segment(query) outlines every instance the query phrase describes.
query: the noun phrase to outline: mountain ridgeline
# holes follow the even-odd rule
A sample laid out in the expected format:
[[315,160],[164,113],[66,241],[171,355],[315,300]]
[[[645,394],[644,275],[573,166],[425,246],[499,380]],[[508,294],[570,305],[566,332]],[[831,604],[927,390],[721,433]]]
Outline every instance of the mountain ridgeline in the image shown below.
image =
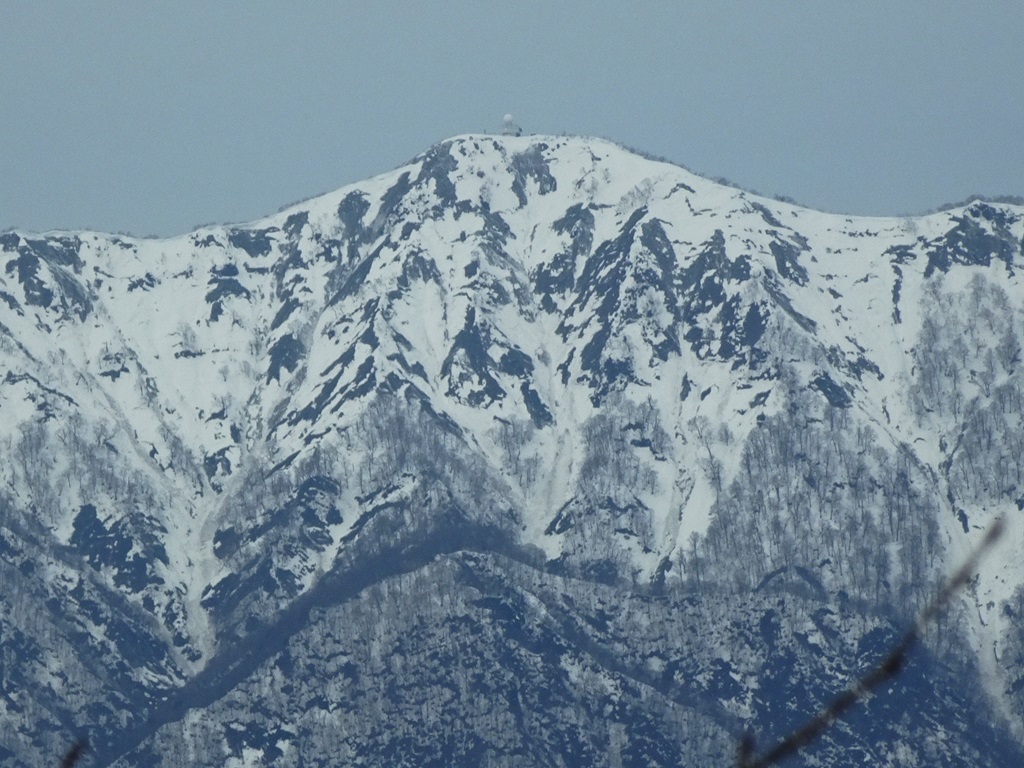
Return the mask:
[[915,648],[902,674],[801,753],[793,765],[1024,765],[1024,404],[1024,207],[983,201],[919,218],[856,218],[821,213],[732,189],[596,139],[466,136],[440,143],[401,168],[245,225],[210,227],[162,241],[86,232],[0,233],[0,447],[0,760],[11,766],[53,765],[77,738],[89,739],[82,766],[723,766],[747,730],[765,745],[786,735],[875,665],[998,517],[1010,526],[1003,542]]

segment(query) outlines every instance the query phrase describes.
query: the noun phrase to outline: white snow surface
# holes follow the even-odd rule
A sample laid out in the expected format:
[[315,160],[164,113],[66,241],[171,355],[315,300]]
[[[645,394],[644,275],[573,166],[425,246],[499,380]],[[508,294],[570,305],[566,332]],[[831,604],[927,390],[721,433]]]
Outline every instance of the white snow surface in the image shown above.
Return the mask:
[[[223,526],[225,501],[251,480],[250,468],[300,462],[324,444],[344,446],[349,466],[358,467],[367,449],[346,437],[374,398],[352,395],[371,363],[376,388],[391,374],[422,392],[436,413],[448,416],[502,482],[521,518],[522,539],[554,559],[563,552],[564,538],[547,532],[560,509],[572,501],[588,454],[585,432],[611,397],[651,406],[668,440],[661,456],[635,451],[655,480],[636,500],[649,515],[650,544],[624,534],[618,538],[647,577],[706,530],[717,491],[701,464],[711,451],[726,484],[740,472],[740,444],[762,418],[785,404],[762,372],[697,352],[651,274],[658,262],[638,235],[616,259],[600,265],[596,254],[628,229],[657,223],[668,238],[678,270],[693,264],[720,231],[729,263],[747,259],[752,280],[724,280],[723,290],[743,307],[772,304],[768,333],[780,333],[802,348],[774,350],[805,386],[826,368],[882,438],[907,447],[938,478],[945,455],[936,438],[944,426],[921,424],[910,411],[906,394],[931,282],[948,292],[965,291],[974,276],[1001,284],[1020,323],[1024,285],[1010,267],[970,265],[928,276],[928,245],[972,213],[967,207],[915,219],[850,217],[820,213],[720,185],[672,165],[646,159],[604,140],[567,137],[467,135],[453,138],[399,169],[243,225],[206,227],[176,238],[153,240],[93,233],[7,234],[0,285],[0,334],[7,379],[0,391],[0,435],[15,458],[0,469],[5,492],[44,515],[42,524],[67,543],[80,505],[95,504],[107,522],[125,515],[126,496],[114,477],[105,488],[79,488],[77,462],[117,456],[154,494],[146,511],[159,531],[169,562],[158,566],[166,587],[147,591],[160,605],[180,593],[190,639],[205,659],[216,645],[201,598],[227,571],[213,551],[213,535]],[[501,431],[534,423],[516,374],[493,373],[504,396],[488,398],[470,352],[453,348],[471,312],[487,334],[486,356],[495,364],[512,350],[528,356],[533,367],[528,383],[550,414],[550,423],[527,430],[520,461],[536,466],[530,475],[511,470]],[[998,656],[999,606],[1021,584],[1024,532],[1015,524],[996,554],[986,559],[971,594],[978,650]],[[583,368],[584,351],[606,325],[605,293],[585,290],[584,280],[612,279],[621,291],[604,358],[631,363],[634,377],[599,397],[594,373]],[[1019,515],[1010,501],[966,510],[973,524],[965,534],[952,509],[938,510],[951,568],[971,550],[995,517]],[[543,304],[536,277],[579,241],[579,232],[557,225],[575,206],[593,216],[592,247],[569,262],[568,289]],[[52,296],[47,306],[26,300],[31,269],[18,263],[19,251],[38,241],[66,242],[79,261],[40,260],[34,276]],[[37,423],[55,437],[80,427],[93,456],[32,455],[24,437]],[[294,564],[306,587],[330,566],[359,515],[346,513],[328,549]],[[272,350],[288,335],[302,346],[294,360],[271,375]],[[779,276],[778,243],[792,245],[804,278]],[[55,503],[28,496],[33,471],[50,478]],[[339,206],[360,197],[364,204],[358,233],[339,216]],[[448,192],[428,173],[432,152],[447,158]],[[661,357],[652,351],[668,328],[679,348]],[[996,205],[1015,214],[1012,236],[1024,238],[1024,210]],[[857,378],[847,364],[862,359],[876,367]],[[543,172],[515,174],[532,160],[543,159]],[[90,307],[80,314],[71,286],[78,286]],[[793,315],[779,309],[772,286],[787,298]],[[500,217],[506,232],[499,243],[489,217]],[[899,281],[899,322],[894,321],[894,286]],[[901,246],[912,256],[897,264],[893,254]],[[405,194],[388,199],[407,174]],[[359,494],[354,484],[344,491],[352,505]],[[802,346],[818,350],[817,362],[804,356]]]

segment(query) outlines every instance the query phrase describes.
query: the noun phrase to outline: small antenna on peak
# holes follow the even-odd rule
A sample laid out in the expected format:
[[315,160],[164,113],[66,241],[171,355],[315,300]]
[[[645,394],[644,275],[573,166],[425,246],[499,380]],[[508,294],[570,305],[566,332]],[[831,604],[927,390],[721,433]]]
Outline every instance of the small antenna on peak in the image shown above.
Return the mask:
[[522,136],[522,129],[519,125],[515,123],[513,116],[510,112],[504,115],[501,133],[506,136]]

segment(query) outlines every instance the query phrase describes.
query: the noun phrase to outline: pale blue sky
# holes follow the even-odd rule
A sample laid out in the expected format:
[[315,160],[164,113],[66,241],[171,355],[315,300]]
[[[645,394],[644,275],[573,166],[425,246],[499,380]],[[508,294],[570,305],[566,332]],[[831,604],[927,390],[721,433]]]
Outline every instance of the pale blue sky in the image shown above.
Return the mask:
[[0,0],[0,228],[82,228],[164,235],[185,232],[199,223],[253,220],[294,201],[394,168],[438,140],[460,133],[496,129],[509,111],[528,132],[601,135],[768,194],[785,194],[818,209],[871,214],[918,212],[977,193],[1024,195],[1024,1],[988,0],[982,2],[867,0],[714,0],[663,2],[295,2],[65,2]]

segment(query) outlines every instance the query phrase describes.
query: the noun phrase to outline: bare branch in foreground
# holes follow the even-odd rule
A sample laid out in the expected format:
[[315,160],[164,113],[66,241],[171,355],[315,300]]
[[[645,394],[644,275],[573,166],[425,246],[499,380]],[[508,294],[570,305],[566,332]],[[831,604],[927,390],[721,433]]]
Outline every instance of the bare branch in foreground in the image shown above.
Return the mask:
[[88,739],[82,738],[75,743],[65,755],[60,764],[60,768],[73,768],[84,755],[88,748]]
[[813,741],[843,717],[845,713],[883,683],[893,678],[902,670],[912,647],[959,589],[970,580],[980,560],[1002,535],[1005,527],[1002,519],[997,519],[977,548],[966,561],[950,578],[936,596],[918,616],[908,631],[903,635],[883,661],[849,689],[838,696],[831,704],[803,726],[791,733],[769,751],[755,759],[755,744],[753,736],[748,733],[743,737],[738,751],[737,768],[767,768],[794,754]]

